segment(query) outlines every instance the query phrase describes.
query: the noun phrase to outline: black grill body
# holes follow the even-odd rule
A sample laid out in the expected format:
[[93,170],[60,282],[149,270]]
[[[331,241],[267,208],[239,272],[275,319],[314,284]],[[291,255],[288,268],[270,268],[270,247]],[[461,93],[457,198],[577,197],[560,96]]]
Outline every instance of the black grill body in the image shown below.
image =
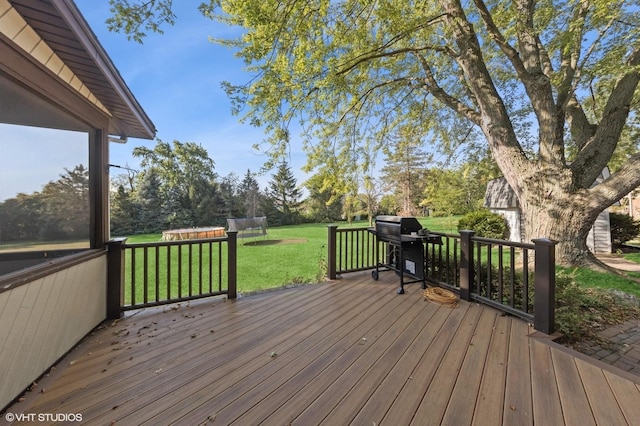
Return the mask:
[[[380,270],[394,270],[400,277],[400,287],[396,293],[404,294],[404,284],[422,282],[422,288],[426,288],[424,269],[425,258],[424,253],[423,237],[419,234],[423,227],[415,217],[387,216],[376,216],[375,227],[369,230],[376,235],[378,241],[387,242],[386,253],[386,263],[378,263],[372,273],[373,279],[377,281]],[[408,281],[403,280],[406,274],[412,279]]]
[[[422,230],[422,226],[415,217],[387,216],[377,216],[375,222],[375,232],[378,238],[382,241],[392,242],[398,244],[404,241],[415,241],[415,237],[419,231]],[[412,233],[416,235],[411,235]]]

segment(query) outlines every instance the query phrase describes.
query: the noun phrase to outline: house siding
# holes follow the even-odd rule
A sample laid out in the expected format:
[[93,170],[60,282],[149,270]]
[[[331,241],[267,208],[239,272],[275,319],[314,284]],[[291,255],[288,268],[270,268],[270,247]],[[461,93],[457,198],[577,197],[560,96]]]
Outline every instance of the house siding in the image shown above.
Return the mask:
[[66,353],[88,333],[106,318],[106,296],[107,254],[62,270],[19,287],[0,293],[0,376],[3,380],[0,384],[0,407],[6,407],[61,357]]
[[587,237],[587,247],[595,254],[610,254],[612,251],[612,244],[610,230],[610,224],[609,211],[605,209],[597,218]]

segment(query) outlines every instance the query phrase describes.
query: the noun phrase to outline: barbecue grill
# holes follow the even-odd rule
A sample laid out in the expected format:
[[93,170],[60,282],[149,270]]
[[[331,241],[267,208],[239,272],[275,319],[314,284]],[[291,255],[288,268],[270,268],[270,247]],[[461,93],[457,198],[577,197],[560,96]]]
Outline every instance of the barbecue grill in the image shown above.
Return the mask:
[[[422,288],[426,289],[424,243],[431,242],[435,236],[429,235],[415,217],[387,216],[376,216],[375,227],[368,230],[376,235],[378,241],[386,242],[386,258],[384,263],[378,262],[372,276],[374,280],[378,280],[380,270],[393,270],[400,276],[400,286],[396,293],[404,294],[404,284],[422,282]],[[405,281],[405,274],[409,277],[410,281]]]

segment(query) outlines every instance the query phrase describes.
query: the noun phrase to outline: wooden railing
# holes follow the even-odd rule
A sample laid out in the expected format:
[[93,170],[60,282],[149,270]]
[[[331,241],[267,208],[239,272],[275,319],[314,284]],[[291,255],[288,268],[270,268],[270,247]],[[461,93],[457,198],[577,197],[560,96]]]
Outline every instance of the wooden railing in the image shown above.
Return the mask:
[[328,261],[329,279],[336,279],[337,274],[367,270],[374,268],[384,249],[384,244],[376,241],[375,236],[369,232],[367,227],[348,228],[338,229],[338,225],[329,225],[328,230]]
[[229,299],[237,298],[237,232],[228,232],[226,237],[207,239],[130,244],[126,244],[126,239],[112,240],[109,245],[108,318],[118,318],[122,311],[207,297],[226,294]]
[[[534,240],[533,244],[527,244],[475,237],[473,231],[461,231],[459,235],[435,232],[431,233],[440,237],[441,243],[425,243],[424,273],[428,282],[450,290],[460,295],[461,300],[476,300],[532,322],[537,330],[550,334],[554,333],[555,309],[555,242],[545,239]],[[329,226],[328,277],[335,280],[339,274],[361,270],[372,269],[385,258],[385,243],[378,242],[366,228],[348,228],[340,229],[334,225]]]

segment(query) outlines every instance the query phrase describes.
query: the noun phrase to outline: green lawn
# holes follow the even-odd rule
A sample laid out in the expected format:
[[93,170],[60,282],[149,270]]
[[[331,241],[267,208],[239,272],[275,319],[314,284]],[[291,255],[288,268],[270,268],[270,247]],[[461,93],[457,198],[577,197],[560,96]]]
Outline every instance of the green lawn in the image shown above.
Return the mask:
[[[292,226],[270,227],[266,236],[238,239],[238,292],[245,293],[300,283],[315,283],[323,281],[326,273],[327,257],[328,224],[305,224]],[[430,230],[442,232],[455,232],[458,217],[450,218],[419,218],[422,225]],[[127,239],[127,243],[135,243],[160,241],[161,234],[134,235]],[[337,223],[340,229],[351,227],[368,227],[368,221],[356,221],[350,225],[345,222]]]
[[640,263],[640,253],[627,253],[623,255],[623,258],[633,262]]
[[557,272],[564,272],[574,277],[575,280],[580,286],[588,288],[597,288],[605,290],[618,290],[635,296],[640,298],[640,284],[638,278],[638,274],[630,273],[626,274],[628,277],[607,273],[594,271],[587,268],[570,268],[556,267]]
[[[237,269],[238,291],[242,293],[252,292],[296,283],[316,283],[323,280],[326,269],[328,230],[328,224],[306,224],[302,225],[277,227],[269,228],[266,236],[243,238],[238,238]],[[136,243],[160,241],[161,234],[135,235],[127,239],[127,243]],[[350,225],[354,227],[366,226],[366,222],[358,222]],[[340,223],[340,228],[349,227],[348,223]]]
[[[269,228],[266,236],[238,239],[238,292],[246,293],[299,283],[315,283],[323,281],[326,272],[328,224],[305,224]],[[583,268],[563,268],[559,267],[557,271],[566,271],[572,273],[580,286],[607,289],[617,289],[640,297],[640,287],[631,274],[629,279],[611,274],[602,273]],[[424,227],[436,232],[457,233],[457,222],[459,217],[426,217],[418,219]],[[161,234],[148,234],[128,237],[127,243],[160,241]],[[345,222],[338,223],[339,228],[356,227],[368,227],[368,221],[357,221],[350,225]],[[640,262],[640,254],[625,255]],[[492,262],[497,265],[497,252]]]

